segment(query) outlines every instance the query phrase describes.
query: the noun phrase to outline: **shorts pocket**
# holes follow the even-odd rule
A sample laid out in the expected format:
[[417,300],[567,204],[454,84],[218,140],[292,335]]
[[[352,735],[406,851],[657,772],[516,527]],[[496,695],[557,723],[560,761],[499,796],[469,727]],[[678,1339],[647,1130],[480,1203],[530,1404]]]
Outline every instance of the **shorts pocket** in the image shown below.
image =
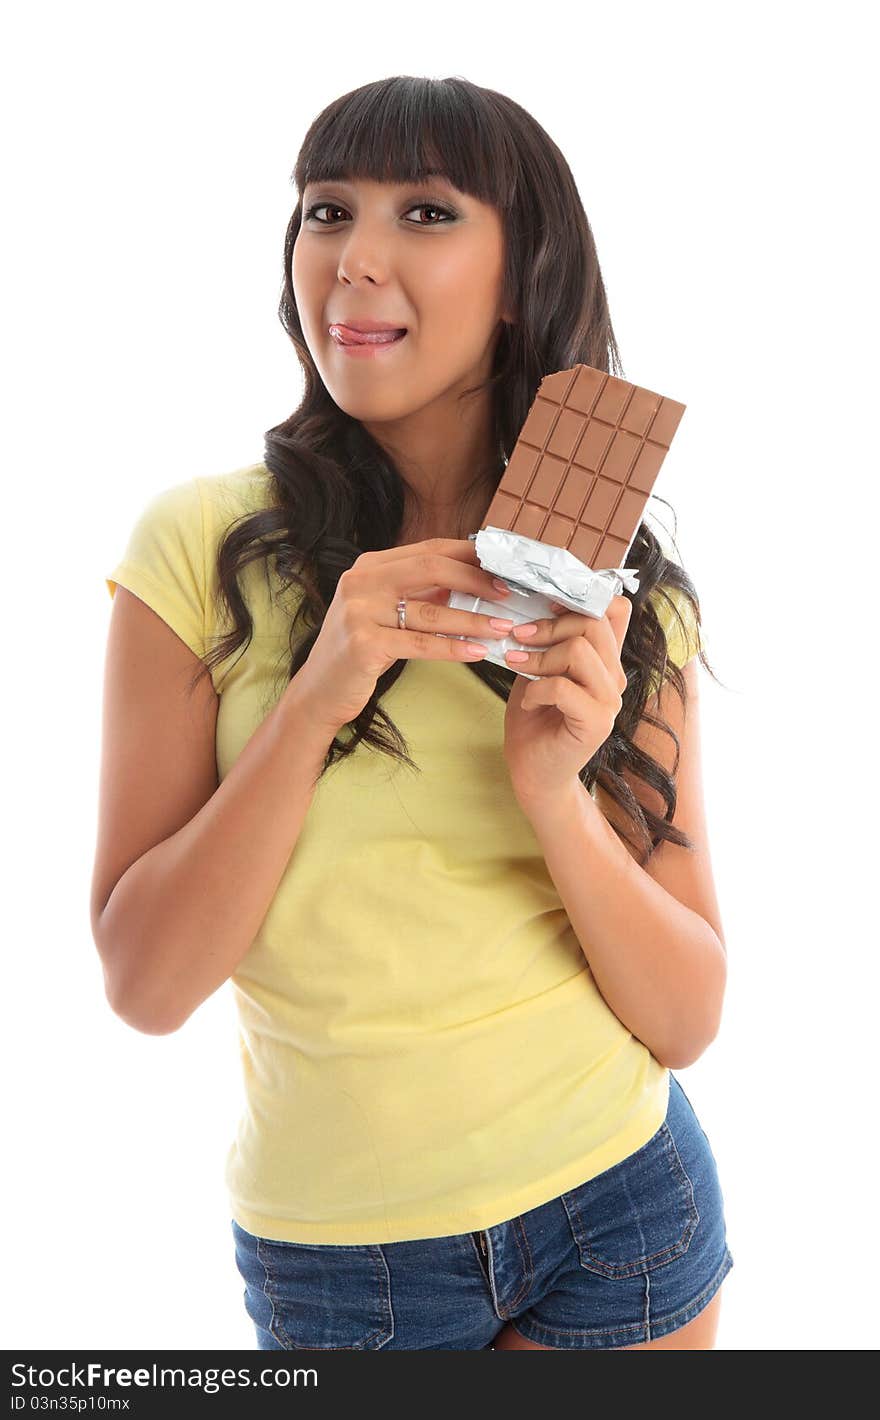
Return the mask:
[[668,1125],[664,1122],[649,1141],[625,1160],[561,1196],[578,1250],[580,1266],[609,1278],[627,1277],[664,1265],[687,1251],[699,1221],[692,1183],[683,1166]]
[[388,1266],[381,1245],[326,1245],[294,1243],[260,1238],[257,1242],[257,1255],[266,1272],[265,1293],[272,1305],[272,1315],[267,1330],[286,1349],[343,1350],[380,1349],[394,1334]]

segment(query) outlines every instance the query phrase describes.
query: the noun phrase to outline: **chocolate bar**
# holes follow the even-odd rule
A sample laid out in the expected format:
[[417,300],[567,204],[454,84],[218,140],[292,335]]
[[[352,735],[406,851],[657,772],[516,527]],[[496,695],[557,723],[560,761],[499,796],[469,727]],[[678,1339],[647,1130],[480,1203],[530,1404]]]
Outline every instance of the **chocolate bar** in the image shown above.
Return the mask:
[[623,566],[663,461],[687,406],[582,363],[550,374],[543,378],[482,525],[508,531],[569,551],[593,571]]

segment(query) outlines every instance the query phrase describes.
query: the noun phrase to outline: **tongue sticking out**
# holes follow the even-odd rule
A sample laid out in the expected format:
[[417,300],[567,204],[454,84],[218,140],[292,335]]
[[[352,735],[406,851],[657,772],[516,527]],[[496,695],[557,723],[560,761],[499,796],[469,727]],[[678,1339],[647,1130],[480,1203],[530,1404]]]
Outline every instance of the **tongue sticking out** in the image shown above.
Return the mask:
[[343,344],[387,344],[399,339],[406,334],[406,329],[369,332],[359,332],[345,326],[333,325],[330,329],[333,337]]

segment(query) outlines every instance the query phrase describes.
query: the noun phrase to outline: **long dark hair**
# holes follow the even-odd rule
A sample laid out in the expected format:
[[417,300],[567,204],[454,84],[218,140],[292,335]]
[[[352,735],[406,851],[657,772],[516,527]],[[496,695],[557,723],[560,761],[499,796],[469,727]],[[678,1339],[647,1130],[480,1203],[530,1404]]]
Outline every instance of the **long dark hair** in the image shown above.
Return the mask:
[[[460,190],[499,209],[505,224],[504,300],[517,312],[517,323],[502,325],[489,381],[494,445],[509,455],[544,375],[580,362],[624,377],[592,232],[568,164],[551,138],[529,113],[505,95],[456,77],[441,79],[399,76],[369,83],[335,100],[311,123],[292,176],[300,195],[308,183],[347,178],[409,183],[437,170]],[[282,587],[294,585],[302,594],[290,631],[291,679],[307,661],[342,574],[362,552],[393,547],[402,527],[405,484],[393,460],[359,422],[342,411],[327,391],[306,344],[294,296],[291,265],[302,216],[301,196],[286,228],[280,318],[304,370],[305,395],[293,415],[266,432],[264,462],[272,481],[274,504],[232,522],[219,546],[217,570],[221,593],[235,626],[209,654],[200,675],[212,670],[252,637],[253,624],[237,576],[251,561],[270,558]],[[664,838],[692,850],[692,840],[670,822],[675,810],[679,741],[669,725],[645,712],[648,695],[664,679],[686,700],[682,673],[667,657],[667,640],[652,601],[675,588],[691,602],[698,629],[701,615],[695,588],[681,565],[667,558],[653,532],[642,522],[625,563],[640,573],[621,661],[629,680],[613,732],[579,774],[587,790],[595,784],[623,810],[636,839],[614,826],[643,862]],[[404,657],[382,674],[361,714],[329,745],[323,771],[363,742],[417,768],[380,700],[409,664]],[[642,717],[672,736],[676,747],[672,776],[634,744],[632,737]],[[516,673],[491,663],[461,663],[506,701]],[[641,805],[621,775],[625,769],[659,792],[667,808],[663,818]],[[701,644],[698,655],[713,676]]]

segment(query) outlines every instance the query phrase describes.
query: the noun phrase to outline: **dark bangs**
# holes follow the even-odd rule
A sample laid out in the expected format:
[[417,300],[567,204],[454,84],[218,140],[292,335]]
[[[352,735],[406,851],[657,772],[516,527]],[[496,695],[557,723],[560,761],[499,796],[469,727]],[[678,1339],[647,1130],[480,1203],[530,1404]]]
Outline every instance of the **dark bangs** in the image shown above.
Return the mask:
[[370,83],[336,99],[317,117],[305,137],[292,177],[301,195],[309,182],[358,179],[402,183],[419,182],[434,174],[444,177],[462,192],[507,212],[512,208],[516,192],[517,158],[504,118],[491,93],[454,78],[438,80],[423,77],[397,76]]

